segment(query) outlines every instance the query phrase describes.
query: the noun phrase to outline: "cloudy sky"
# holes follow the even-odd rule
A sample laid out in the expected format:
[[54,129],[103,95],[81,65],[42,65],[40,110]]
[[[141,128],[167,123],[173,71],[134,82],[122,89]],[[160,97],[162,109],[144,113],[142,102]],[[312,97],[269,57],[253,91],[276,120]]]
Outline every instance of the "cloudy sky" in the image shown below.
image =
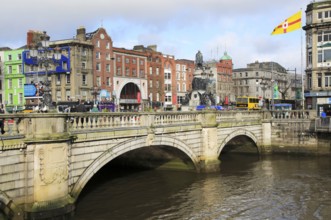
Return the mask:
[[[303,26],[305,22],[305,9],[312,0],[138,0],[82,0],[60,0],[52,1],[31,0],[27,1],[17,0],[10,0],[1,3],[0,24],[0,47],[8,46],[14,50],[26,44],[26,34],[28,30],[45,30],[51,36],[51,40],[69,39],[76,35],[76,29],[81,26],[85,27],[87,32],[91,32],[102,26],[106,29],[113,41],[114,47],[123,47],[127,49],[132,49],[134,45],[157,45],[157,50],[165,54],[174,55],[176,59],[195,59],[195,55],[199,49],[203,53],[204,61],[212,59],[219,59],[225,51],[233,58],[234,68],[244,68],[249,63],[257,61],[274,61],[286,68],[299,70],[305,66],[304,44],[305,40],[305,32],[300,30],[280,35],[271,35],[272,30],[283,21],[301,9],[303,18]],[[303,51],[303,59],[301,59],[301,51]]]

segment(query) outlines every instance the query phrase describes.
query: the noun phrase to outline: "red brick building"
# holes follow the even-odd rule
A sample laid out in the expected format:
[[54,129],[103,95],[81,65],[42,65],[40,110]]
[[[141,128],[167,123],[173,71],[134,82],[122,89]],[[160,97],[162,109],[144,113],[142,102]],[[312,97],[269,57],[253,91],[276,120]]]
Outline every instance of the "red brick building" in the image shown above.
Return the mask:
[[232,58],[226,53],[228,52],[224,52],[224,54],[220,59],[220,61],[216,64],[217,70],[217,94],[220,99],[220,101],[224,106],[228,105],[232,102],[235,102],[235,97],[233,87],[234,89],[234,84],[232,79],[233,67]]

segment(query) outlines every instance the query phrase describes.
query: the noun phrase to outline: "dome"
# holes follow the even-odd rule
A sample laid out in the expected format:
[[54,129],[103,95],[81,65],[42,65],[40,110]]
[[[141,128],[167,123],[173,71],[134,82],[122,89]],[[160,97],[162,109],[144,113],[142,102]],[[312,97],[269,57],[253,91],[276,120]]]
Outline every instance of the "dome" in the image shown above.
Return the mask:
[[224,54],[221,58],[220,60],[232,60],[232,58],[226,53],[228,52],[224,52]]

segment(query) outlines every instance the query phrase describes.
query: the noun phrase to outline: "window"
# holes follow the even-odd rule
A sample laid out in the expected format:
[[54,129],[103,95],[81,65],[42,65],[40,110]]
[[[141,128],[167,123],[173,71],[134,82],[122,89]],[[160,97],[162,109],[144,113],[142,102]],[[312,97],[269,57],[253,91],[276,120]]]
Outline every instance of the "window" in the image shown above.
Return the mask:
[[323,17],[323,13],[322,12],[318,12],[318,19],[322,19]]
[[312,64],[312,52],[310,49],[308,52],[308,58],[307,63],[310,67]]
[[323,61],[323,51],[322,50],[318,50],[318,63],[324,62]]
[[111,86],[111,81],[109,76],[108,78],[107,76],[106,81],[107,86]]
[[136,69],[133,69],[132,72],[132,76],[136,76],[137,74],[137,73]]
[[325,87],[331,87],[331,74],[330,73],[326,73],[325,76]]
[[18,54],[17,57],[18,60],[22,60],[22,54]]
[[152,88],[153,86],[152,80],[150,80],[149,83],[149,87]]
[[101,53],[100,52],[96,52],[96,59],[100,59],[101,57]]
[[149,72],[151,76],[152,74],[152,67],[149,67]]
[[110,53],[106,53],[106,59],[108,60],[112,59],[110,57]]
[[186,80],[186,73],[184,71],[182,74],[182,79],[185,80]]
[[318,73],[318,87],[322,87],[322,74],[320,73]]
[[120,56],[116,56],[117,60],[117,62],[121,62],[121,57]]
[[142,60],[140,60],[140,65],[144,65],[144,61]]
[[165,91],[170,92],[171,92],[171,84],[165,84]]
[[186,92],[186,84],[184,82],[182,85],[182,91],[185,92]]
[[86,74],[82,74],[82,85],[87,85],[87,78]]
[[159,68],[157,66],[156,71],[156,75],[159,75]]
[[144,70],[140,70],[139,73],[139,77],[143,78],[144,76]]
[[179,93],[180,89],[180,83],[177,83],[177,90]]
[[165,96],[165,102],[171,102],[172,100],[171,96]]
[[56,85],[60,85],[61,83],[61,76],[59,73],[56,78]]
[[56,91],[56,99],[57,101],[61,101],[61,91]]
[[22,65],[20,63],[18,66],[17,73],[22,73]]
[[259,72],[256,72],[256,76],[259,76]]
[[307,76],[308,80],[307,81],[307,85],[310,90],[312,87],[312,78],[310,74],[308,75]]
[[116,70],[117,75],[122,75],[121,71],[121,67],[117,67],[117,72]]
[[86,62],[82,62],[81,65],[82,65],[82,69],[86,69]]
[[101,77],[99,76],[96,77],[96,82],[97,86],[101,86]]
[[132,63],[135,64],[136,64],[136,59],[132,59]]
[[8,89],[12,89],[13,87],[12,83],[12,79],[8,79]]
[[13,104],[13,94],[11,93],[9,94],[8,95],[8,104]]
[[100,42],[101,41],[97,40],[96,45],[98,47],[100,47]]
[[87,55],[87,49],[86,48],[82,48],[82,55],[85,56]]
[[18,88],[23,88],[23,80],[24,79],[20,78],[18,80]]
[[9,54],[8,57],[8,61],[11,61],[12,59],[12,55]]
[[245,76],[248,77],[248,72],[247,73],[246,71]]
[[186,69],[186,65],[182,65],[182,71],[184,71],[185,73]]
[[176,79],[179,80],[180,80],[180,73],[178,72],[176,72]]
[[106,47],[106,49],[110,49],[110,44],[111,43],[107,42]]
[[125,63],[129,64],[127,63],[129,63],[129,58],[125,58]]
[[97,71],[101,71],[101,64],[100,63],[96,63],[96,69]]
[[180,71],[180,64],[176,64],[176,70],[179,71]]
[[67,91],[66,89],[66,96],[68,101],[71,101],[71,97],[70,90],[69,88]]
[[323,40],[324,42],[331,41],[331,31],[325,31],[323,35]]
[[8,73],[11,74],[12,72],[12,66],[10,64],[8,67]]
[[70,74],[67,74],[66,77],[66,84],[70,84]]
[[[325,49],[323,50],[319,50],[318,53],[318,62],[327,62],[331,61],[331,49]],[[310,64],[311,64],[311,54],[313,52],[309,51],[308,52],[308,61],[310,61],[310,62],[307,63]]]
[[110,64],[106,64],[106,71],[109,72],[110,72]]
[[21,104],[19,105],[23,104],[23,93],[19,93],[18,96],[18,104]]
[[130,69],[127,67],[125,71],[125,75],[128,76],[129,76],[130,72]]
[[165,74],[165,79],[171,79],[171,73],[165,73],[164,76]]

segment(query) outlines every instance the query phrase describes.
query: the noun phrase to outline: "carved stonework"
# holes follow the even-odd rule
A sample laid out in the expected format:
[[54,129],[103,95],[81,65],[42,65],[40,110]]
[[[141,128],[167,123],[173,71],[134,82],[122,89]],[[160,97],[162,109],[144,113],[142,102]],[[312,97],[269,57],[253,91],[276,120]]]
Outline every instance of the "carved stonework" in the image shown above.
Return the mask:
[[66,146],[59,144],[56,145],[46,146],[40,149],[39,150],[40,170],[39,174],[42,182],[47,185],[52,183],[55,182],[60,183],[66,181],[68,178],[68,156]]

